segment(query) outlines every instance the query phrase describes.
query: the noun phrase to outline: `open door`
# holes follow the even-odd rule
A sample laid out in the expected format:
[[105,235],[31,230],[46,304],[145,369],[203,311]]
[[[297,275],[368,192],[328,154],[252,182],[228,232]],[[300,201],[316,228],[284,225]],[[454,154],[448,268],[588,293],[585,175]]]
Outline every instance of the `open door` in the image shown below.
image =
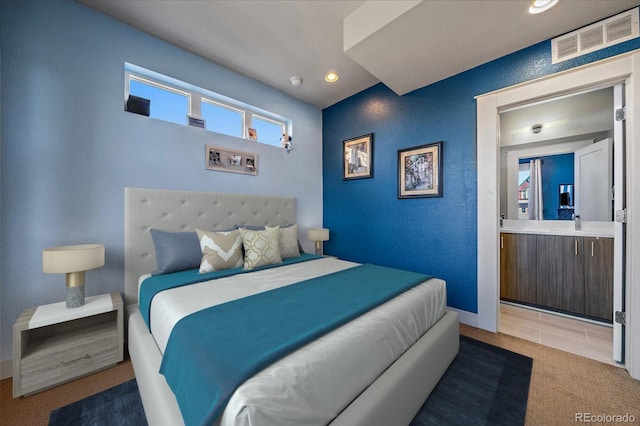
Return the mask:
[[614,261],[613,300],[613,356],[616,362],[624,363],[625,303],[625,298],[626,220],[625,177],[626,179],[625,160],[625,126],[626,118],[625,109],[624,84],[614,86],[614,178],[614,198],[613,205],[615,214],[614,233]]
[[613,176],[611,168],[613,161],[613,141],[608,138],[575,151],[574,158],[575,188],[575,215],[580,217],[583,221],[605,221],[609,222],[613,220],[612,198]]
[[[626,212],[625,189],[625,119],[624,84],[619,84],[614,87],[614,128],[613,137],[595,143],[576,151],[574,159],[576,191],[575,196],[575,214],[580,216],[583,221],[614,221],[614,266],[613,289],[613,357],[616,362],[624,363],[625,283]],[[590,173],[581,173],[586,169]],[[613,170],[609,167],[613,163]]]

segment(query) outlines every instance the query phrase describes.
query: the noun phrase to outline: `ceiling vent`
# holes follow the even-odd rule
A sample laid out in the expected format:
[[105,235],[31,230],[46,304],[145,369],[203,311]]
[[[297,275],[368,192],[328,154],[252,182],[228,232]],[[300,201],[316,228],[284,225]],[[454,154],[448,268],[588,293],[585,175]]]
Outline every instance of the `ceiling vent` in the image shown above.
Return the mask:
[[556,38],[552,39],[552,63],[554,64],[611,46],[640,36],[639,29],[639,9],[636,8]]

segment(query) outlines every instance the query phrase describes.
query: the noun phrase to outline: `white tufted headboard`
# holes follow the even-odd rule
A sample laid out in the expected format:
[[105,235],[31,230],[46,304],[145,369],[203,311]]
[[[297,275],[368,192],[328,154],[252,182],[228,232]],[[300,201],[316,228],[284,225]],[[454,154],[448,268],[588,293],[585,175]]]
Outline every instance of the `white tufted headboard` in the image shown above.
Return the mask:
[[168,190],[133,188],[125,188],[125,304],[137,303],[138,279],[141,275],[148,273],[156,268],[155,251],[150,232],[151,228],[172,232],[193,231],[197,228],[211,230],[231,230],[235,225],[282,226],[296,223],[296,198]]

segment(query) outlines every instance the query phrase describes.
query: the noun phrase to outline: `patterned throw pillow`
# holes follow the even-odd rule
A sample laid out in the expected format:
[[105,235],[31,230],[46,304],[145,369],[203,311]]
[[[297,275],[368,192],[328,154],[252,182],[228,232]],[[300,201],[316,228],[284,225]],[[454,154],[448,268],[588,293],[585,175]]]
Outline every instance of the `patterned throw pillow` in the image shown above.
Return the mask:
[[274,264],[282,262],[279,249],[279,227],[274,227],[263,230],[249,230],[245,228],[240,229],[245,253],[244,258],[244,269],[253,269],[257,267]]
[[[298,227],[296,223],[292,225],[280,225],[279,238],[279,246],[281,257],[283,260],[290,257],[297,257],[304,253],[304,250],[298,238]],[[236,229],[244,228],[250,230],[262,230],[266,229],[266,226],[250,225],[235,225]],[[291,244],[295,244],[297,245],[297,250],[294,249]]]
[[243,266],[242,245],[242,238],[241,234],[238,230],[234,230],[226,232],[219,232],[207,231],[196,229],[202,253],[202,258],[200,266],[199,273],[204,273],[234,268]]
[[[293,257],[300,257],[300,252],[298,242],[298,228],[297,224],[287,227],[281,227],[279,230],[279,249],[281,258],[285,259]],[[272,229],[274,228],[266,226],[266,229]]]

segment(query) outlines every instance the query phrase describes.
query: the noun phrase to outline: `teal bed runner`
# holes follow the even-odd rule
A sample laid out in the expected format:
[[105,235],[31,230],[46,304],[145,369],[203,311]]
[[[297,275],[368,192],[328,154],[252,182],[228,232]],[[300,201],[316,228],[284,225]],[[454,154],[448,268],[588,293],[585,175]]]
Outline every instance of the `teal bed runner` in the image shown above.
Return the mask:
[[267,366],[315,339],[432,277],[418,273],[366,264],[208,308],[185,317],[174,326],[163,358],[160,370],[176,396],[186,425],[211,425],[221,413],[235,390],[246,380]]
[[196,283],[243,273],[248,273],[257,271],[321,258],[321,256],[306,253],[302,253],[299,257],[288,258],[277,264],[260,267],[245,271],[242,267],[200,274],[198,268],[167,274],[151,276],[144,280],[140,288],[139,299],[139,306],[141,314],[149,330],[151,329],[149,320],[151,304],[153,297],[162,291],[169,289]]

